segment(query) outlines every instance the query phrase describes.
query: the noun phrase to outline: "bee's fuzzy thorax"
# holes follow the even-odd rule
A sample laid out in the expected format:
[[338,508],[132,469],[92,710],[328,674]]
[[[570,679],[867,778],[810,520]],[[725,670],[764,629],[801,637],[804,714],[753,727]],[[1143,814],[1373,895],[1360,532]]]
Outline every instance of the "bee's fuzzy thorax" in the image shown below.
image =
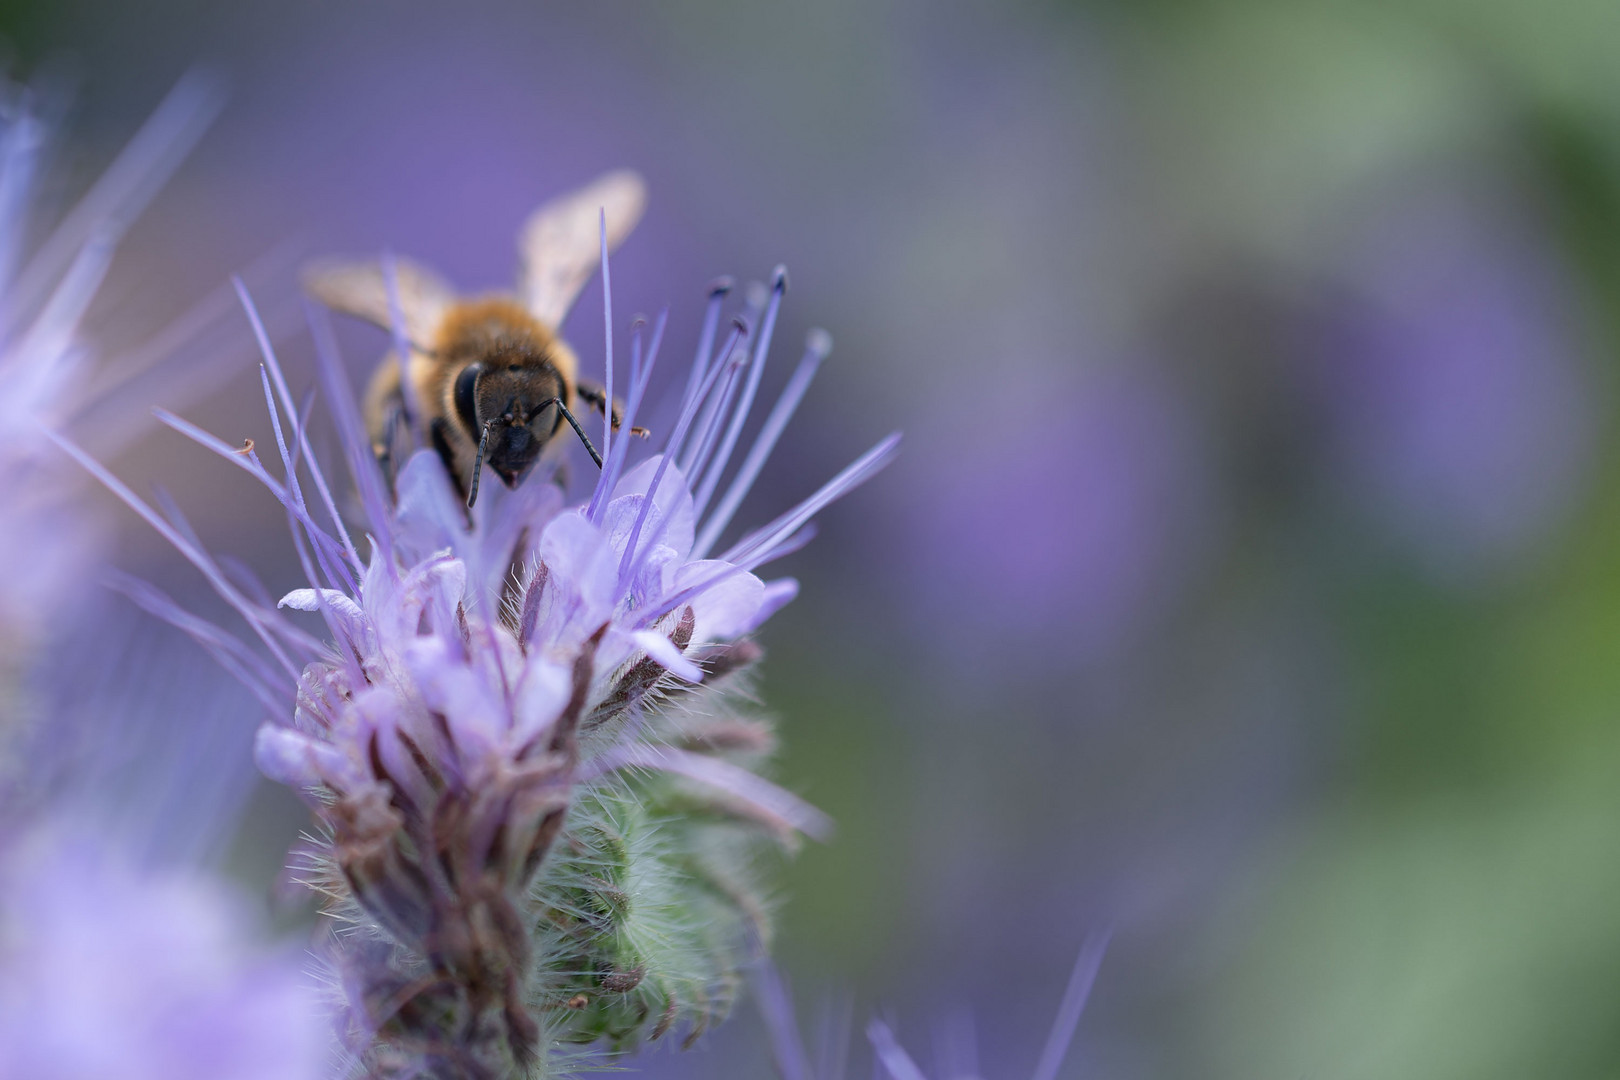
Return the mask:
[[458,303],[447,311],[439,327],[434,344],[435,351],[441,356],[461,354],[470,349],[516,349],[544,354],[556,341],[556,334],[515,300],[507,297],[493,296]]

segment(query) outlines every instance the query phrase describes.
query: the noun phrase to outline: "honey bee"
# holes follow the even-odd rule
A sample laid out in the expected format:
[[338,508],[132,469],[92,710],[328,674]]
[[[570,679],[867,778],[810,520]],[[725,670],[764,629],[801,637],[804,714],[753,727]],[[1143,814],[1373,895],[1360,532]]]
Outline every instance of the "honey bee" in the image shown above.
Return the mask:
[[397,349],[389,352],[378,366],[365,395],[365,418],[372,443],[387,472],[412,449],[410,431],[422,431],[441,458],[469,509],[476,503],[481,472],[486,466],[514,489],[553,445],[564,421],[571,426],[599,467],[602,460],[576,419],[581,401],[600,413],[611,411],[614,431],[620,426],[619,409],[600,385],[578,378],[578,360],[557,329],[598,266],[603,214],[609,251],[618,247],[638,223],[646,203],[646,186],[638,174],[622,169],[605,174],[584,187],[542,205],[530,216],[519,235],[520,269],[515,293],[463,299],[433,271],[405,260],[317,264],[304,271],[303,284],[308,294],[332,309],[394,331],[391,283],[397,300],[407,356],[403,383]]

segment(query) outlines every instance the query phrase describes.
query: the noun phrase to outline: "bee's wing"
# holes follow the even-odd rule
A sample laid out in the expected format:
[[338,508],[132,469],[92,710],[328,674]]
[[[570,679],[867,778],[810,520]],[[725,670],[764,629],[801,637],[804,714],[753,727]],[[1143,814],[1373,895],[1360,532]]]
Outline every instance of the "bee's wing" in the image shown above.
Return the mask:
[[613,251],[638,224],[647,202],[646,183],[632,170],[617,170],[603,175],[581,189],[542,205],[525,223],[519,239],[521,266],[518,287],[521,300],[535,316],[554,328],[559,326],[581,291],[600,265],[600,215],[605,211],[608,249]]
[[[387,280],[380,262],[331,262],[312,263],[302,274],[302,286],[314,298],[336,311],[355,316],[388,330],[393,329]],[[418,264],[402,259],[394,259],[401,310],[409,340],[420,348],[429,348],[446,311],[457,301],[454,290],[440,277]]]

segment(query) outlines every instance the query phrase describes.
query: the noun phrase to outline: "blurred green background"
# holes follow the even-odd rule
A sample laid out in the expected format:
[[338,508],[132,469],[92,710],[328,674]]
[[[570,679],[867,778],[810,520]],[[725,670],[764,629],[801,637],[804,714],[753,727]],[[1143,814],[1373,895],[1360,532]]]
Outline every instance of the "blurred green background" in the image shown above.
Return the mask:
[[[231,86],[228,111],[122,252],[94,327],[108,347],[140,337],[267,251],[284,260],[263,289],[269,307],[289,299],[298,256],[389,247],[434,263],[471,288],[510,274],[512,232],[529,206],[611,165],[635,164],[654,185],[650,218],[614,264],[616,311],[673,306],[672,341],[692,341],[703,283],[720,271],[761,278],[780,260],[794,272],[782,333],[827,326],[839,345],[745,516],[777,511],[892,427],[908,432],[901,464],[829,513],[816,544],[788,560],[805,593],[766,628],[765,700],[784,728],[783,778],[838,818],[840,834],[784,870],[780,957],[805,1001],[839,988],[901,1020],[901,1035],[923,1059],[941,1024],[971,1008],[988,1076],[1020,1076],[1032,1066],[1082,934],[1106,923],[1117,933],[1065,1077],[1415,1078],[1620,1076],[1620,465],[1614,427],[1620,295],[1620,5],[1584,1],[1298,0],[753,4],[112,3],[61,0],[0,6],[14,77],[74,86],[68,176],[90,177],[178,75],[201,62]],[[275,505],[175,438],[153,435],[118,469],[175,491],[213,547],[241,555],[275,588],[298,578]],[[265,894],[302,813],[283,791],[257,795],[232,866]],[[647,1068],[697,1075],[764,1069],[756,1026],[745,1018],[689,1055],[657,1055]],[[240,378],[187,413],[228,439],[266,438],[244,334]],[[109,506],[121,563],[206,606],[202,591],[155,538]],[[600,355],[598,294],[590,290],[567,328],[583,356]],[[356,381],[381,349],[380,335],[345,328]],[[286,357],[308,380],[308,345],[290,321]]]

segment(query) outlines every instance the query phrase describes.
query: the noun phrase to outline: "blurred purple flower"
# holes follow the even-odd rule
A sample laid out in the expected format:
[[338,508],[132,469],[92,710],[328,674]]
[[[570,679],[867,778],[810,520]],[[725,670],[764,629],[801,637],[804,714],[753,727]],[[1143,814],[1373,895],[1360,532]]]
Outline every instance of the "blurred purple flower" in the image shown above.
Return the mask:
[[[769,743],[762,729],[720,711],[725,684],[694,705],[679,702],[758,656],[741,640],[797,592],[794,581],[761,582],[752,571],[807,541],[810,517],[888,462],[898,438],[886,439],[802,503],[708,559],[829,346],[820,333],[722,494],[720,485],[754,401],[786,281],[779,270],[756,340],[740,320],[711,359],[726,288],[714,289],[680,415],[665,451],[627,469],[630,441],[604,431],[604,467],[587,505],[565,510],[556,487],[540,478],[512,492],[494,486],[469,515],[432,451],[419,451],[400,472],[391,504],[323,321],[315,323],[324,385],[367,519],[371,556],[361,559],[301,425],[284,432],[282,418],[300,415],[261,327],[263,382],[285,477],[272,477],[251,445],[238,451],[170,413],[161,419],[257,477],[286,507],[310,586],[287,593],[278,606],[321,614],[332,640],[326,647],[237,586],[176,515],[160,516],[75,446],[61,443],[195,564],[253,628],[271,660],[136,583],[128,588],[137,601],[188,631],[249,684],[277,719],[261,728],[256,756],[268,776],[304,790],[328,834],[306,857],[306,878],[357,931],[334,944],[356,1005],[350,1035],[363,1066],[376,1074],[498,1076],[543,1063],[536,1055],[560,1039],[630,1047],[692,1012],[697,1034],[722,1002],[734,922],[763,934],[763,907],[739,866],[705,870],[703,857],[679,856],[684,890],[718,895],[658,929],[642,946],[721,950],[721,956],[628,962],[619,924],[576,897],[617,873],[636,875],[635,845],[623,837],[575,867],[591,846],[569,814],[602,831],[585,810],[651,770],[696,782],[683,797],[698,826],[717,810],[782,836],[826,831],[823,815],[746,768]],[[661,348],[662,317],[645,351],[637,324],[623,427],[633,426]],[[642,859],[653,866],[695,842],[685,838]],[[677,969],[697,963],[696,985],[687,989]],[[642,996],[628,1014],[616,1003],[634,990]]]
[[328,1035],[300,956],[248,946],[257,936],[242,900],[206,877],[182,872],[155,872],[118,864],[96,836],[67,840],[36,835],[0,851],[0,1075],[37,1080],[309,1080],[325,1074]]
[[[134,821],[162,830],[153,789],[185,778],[159,767],[147,753],[130,805],[108,806],[104,785],[118,773],[114,759],[133,757],[132,733],[153,734],[152,718],[122,694],[92,710],[73,707],[76,691],[111,679],[111,658],[77,639],[70,670],[42,675],[26,696],[19,684],[67,607],[83,593],[96,543],[76,498],[76,478],[42,435],[72,422],[97,401],[89,352],[79,341],[79,324],[106,270],[115,242],[211,118],[214,97],[196,78],[183,80],[104,175],[25,260],[34,196],[51,135],[22,92],[0,91],[0,557],[10,569],[0,580],[0,645],[7,665],[0,703],[7,741],[0,754],[0,1075],[35,1078],[222,1078],[308,1080],[324,1072],[326,1036],[297,958],[260,951],[239,901],[206,877],[112,854],[114,825],[122,845],[143,854],[218,841],[193,824],[185,839],[140,835]],[[223,808],[192,788],[191,813]],[[189,719],[206,714],[193,685]],[[165,714],[165,733],[187,727]]]
[[1538,235],[1496,201],[1448,190],[1398,204],[1362,232],[1345,268],[1353,300],[1333,311],[1316,335],[1318,393],[1329,418],[1333,452],[1350,491],[1425,569],[1442,580],[1463,581],[1513,565],[1555,533],[1574,507],[1590,461],[1596,416],[1589,376],[1582,366],[1569,284],[1561,275],[1556,255]]
[[36,114],[28,91],[0,84],[0,523],[0,558],[8,567],[28,566],[28,572],[0,576],[0,636],[11,664],[43,631],[65,598],[73,596],[72,580],[83,577],[94,539],[72,500],[72,475],[40,435],[40,428],[65,426],[90,400],[91,362],[78,337],[79,324],[104,275],[117,240],[211,119],[214,98],[197,79],[182,82],[85,197],[25,259],[31,228],[37,227],[36,190],[51,147],[51,131]]
[[999,648],[1043,661],[1086,662],[1108,659],[1140,635],[1185,579],[1208,526],[1207,482],[1192,421],[1166,385],[1136,370],[1122,370],[1093,378],[1077,392],[1024,393],[1021,387],[994,391],[978,402],[972,428],[950,427],[952,469],[932,471],[919,481],[934,486],[916,498],[914,578],[930,626],[954,639],[953,657],[983,656]]

